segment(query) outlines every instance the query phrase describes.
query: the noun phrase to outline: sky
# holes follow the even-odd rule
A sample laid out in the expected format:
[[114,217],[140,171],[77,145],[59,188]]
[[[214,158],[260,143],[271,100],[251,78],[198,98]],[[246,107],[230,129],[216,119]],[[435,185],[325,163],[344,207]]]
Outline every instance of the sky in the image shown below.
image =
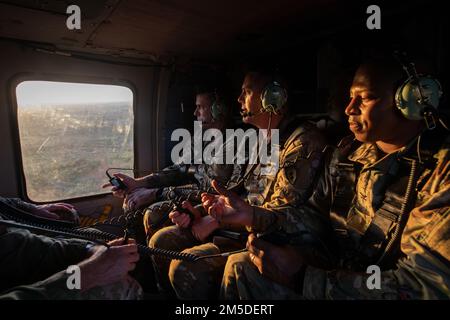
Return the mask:
[[86,84],[80,83],[55,82],[47,81],[24,81],[17,86],[16,91],[18,107],[26,107],[53,104],[72,104],[91,103],[114,102],[132,102],[133,94],[129,88],[121,86],[109,85]]

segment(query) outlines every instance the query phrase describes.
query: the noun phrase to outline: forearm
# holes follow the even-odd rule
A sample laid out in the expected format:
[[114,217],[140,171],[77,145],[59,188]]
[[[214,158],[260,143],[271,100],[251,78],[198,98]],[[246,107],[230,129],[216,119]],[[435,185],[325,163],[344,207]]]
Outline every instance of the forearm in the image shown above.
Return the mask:
[[245,222],[243,223],[246,227],[249,232],[255,232],[253,233],[263,232],[271,228],[275,225],[277,221],[277,217],[275,212],[271,210],[256,206],[252,206],[252,211],[246,214]]
[[160,172],[151,174],[142,178],[136,179],[138,183],[139,187],[152,188],[158,188],[170,186],[176,186],[186,184],[190,182],[190,177],[187,171],[187,166],[183,165],[179,166],[172,166],[167,168]]
[[[300,233],[309,235],[320,235],[324,236],[332,231],[330,227],[329,219],[314,208],[306,205],[298,207],[297,208],[289,205],[271,209],[260,207],[252,207],[254,208],[251,220],[251,224],[247,225],[250,232],[264,232],[268,230],[278,230],[290,234],[298,234]],[[304,241],[310,241],[311,236],[308,236]]]
[[[249,210],[241,214],[242,217],[240,223],[247,228],[248,232],[258,233],[265,232],[269,230],[280,230],[289,233],[297,233],[300,228],[303,232],[304,227],[299,225],[300,223],[297,218],[296,209],[289,206],[280,207],[275,210],[251,205]],[[292,223],[294,219],[296,223]]]
[[28,212],[32,212],[37,209],[37,206],[33,204],[26,202],[18,198],[6,198],[0,197],[0,201],[8,205],[22,210]]
[[89,242],[81,240],[58,240],[47,237],[35,235],[25,230],[15,230],[6,233],[0,236],[0,262],[2,266],[0,276],[0,290],[2,290],[26,283],[32,283],[45,278],[61,270],[65,269],[68,265],[75,264],[89,256],[86,246]]
[[73,300],[81,298],[81,290],[75,288],[73,289],[69,289],[67,284],[69,275],[66,271],[61,271],[42,281],[37,282],[33,284],[15,287],[7,290],[0,295],[0,300],[47,300],[64,299]]

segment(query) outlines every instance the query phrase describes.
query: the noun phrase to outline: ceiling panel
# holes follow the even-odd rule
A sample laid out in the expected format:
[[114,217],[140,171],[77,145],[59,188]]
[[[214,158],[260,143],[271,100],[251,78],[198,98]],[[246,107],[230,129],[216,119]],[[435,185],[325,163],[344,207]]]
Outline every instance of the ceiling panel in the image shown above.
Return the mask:
[[[30,0],[4,1],[0,0],[0,37],[54,44],[57,48],[127,57],[163,60],[168,57],[223,58],[232,55],[244,54],[255,50],[264,51],[279,50],[296,41],[313,37],[327,30],[333,30],[354,23],[364,23],[365,11],[364,4],[357,0],[340,1],[336,0],[246,0],[226,0],[222,1],[202,0],[76,0],[72,1],[60,0]],[[78,31],[70,31],[65,26],[66,16],[64,8],[69,2],[79,4],[82,12],[82,29]],[[403,0],[389,5],[404,9]]]

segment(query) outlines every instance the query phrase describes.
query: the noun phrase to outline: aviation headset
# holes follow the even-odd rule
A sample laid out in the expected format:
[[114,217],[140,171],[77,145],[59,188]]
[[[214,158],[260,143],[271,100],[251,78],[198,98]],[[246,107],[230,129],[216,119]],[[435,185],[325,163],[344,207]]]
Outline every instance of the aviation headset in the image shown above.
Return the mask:
[[275,77],[273,76],[271,81],[266,85],[260,96],[262,108],[261,107],[261,112],[265,112],[274,114],[278,114],[283,106],[286,104],[288,97],[287,90],[281,85],[279,81],[275,80]]
[[403,53],[395,52],[394,57],[399,61],[407,75],[407,79],[397,88],[395,95],[395,105],[401,112],[406,119],[413,120],[425,120],[429,129],[435,128],[435,121],[434,117],[437,112],[439,101],[443,93],[441,85],[437,79],[429,75],[418,74],[414,64],[406,59],[406,55]]
[[221,101],[217,92],[217,88],[216,90],[215,88],[211,95],[213,98],[213,102],[211,106],[211,113],[213,120],[217,120],[223,115],[226,113],[226,107],[223,102],[224,101]]

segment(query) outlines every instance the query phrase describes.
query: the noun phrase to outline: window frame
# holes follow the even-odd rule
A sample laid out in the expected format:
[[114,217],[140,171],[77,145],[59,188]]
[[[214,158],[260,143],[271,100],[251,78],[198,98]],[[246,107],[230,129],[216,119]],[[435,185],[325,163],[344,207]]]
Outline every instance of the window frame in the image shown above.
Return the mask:
[[[10,119],[13,141],[14,162],[16,163],[16,177],[19,189],[18,192],[21,199],[31,203],[38,204],[64,202],[77,202],[100,199],[112,194],[111,190],[98,194],[40,202],[29,198],[27,191],[27,184],[24,169],[21,143],[20,138],[18,112],[18,106],[16,92],[17,86],[23,82],[28,81],[47,81],[105,85],[113,85],[125,87],[131,90],[133,97],[132,101],[133,119],[133,169],[137,171],[137,142],[136,119],[137,93],[135,85],[130,81],[122,79],[85,76],[66,75],[62,74],[40,73],[19,73],[13,76],[9,82],[10,102]],[[103,183],[99,180],[99,184]]]

